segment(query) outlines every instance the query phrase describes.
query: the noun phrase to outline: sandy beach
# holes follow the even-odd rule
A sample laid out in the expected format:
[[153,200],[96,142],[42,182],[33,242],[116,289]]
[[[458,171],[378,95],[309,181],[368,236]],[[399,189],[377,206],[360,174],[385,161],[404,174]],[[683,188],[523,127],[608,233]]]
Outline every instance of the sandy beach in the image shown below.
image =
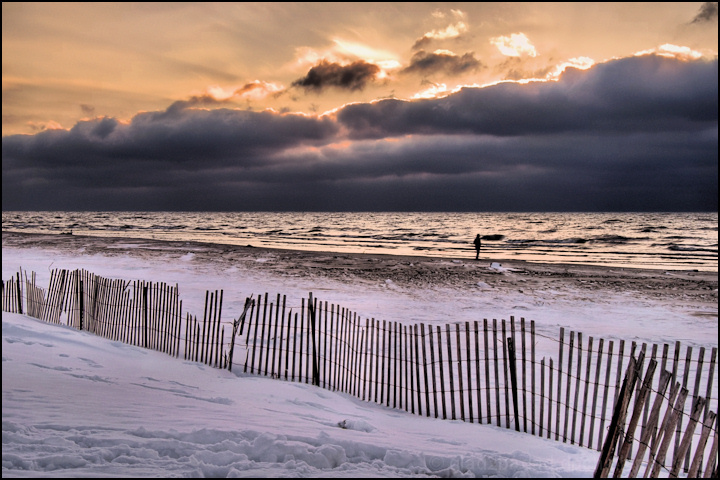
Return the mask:
[[[362,316],[410,324],[417,322],[437,324],[517,317],[535,321],[537,358],[557,358],[559,327],[599,338],[670,344],[680,340],[683,347],[704,347],[706,361],[717,344],[717,272],[651,270],[534,263],[487,258],[462,260],[424,257],[316,252],[139,239],[3,233],[3,279],[7,279],[19,270],[36,272],[38,285],[46,286],[52,268],[85,269],[106,277],[178,283],[185,311],[201,315],[205,291],[224,288],[223,321],[227,324],[240,313],[247,294],[288,294],[288,307],[297,308],[310,291],[317,298],[344,306]],[[174,438],[165,429],[202,429],[202,441],[190,451],[191,436],[179,439],[185,456],[203,451],[208,435],[227,445],[228,411],[246,430],[231,438],[233,451],[244,452],[255,470],[282,467],[274,477],[286,473],[286,443],[296,453],[299,444],[344,445],[342,451],[392,451],[372,464],[372,471],[356,465],[351,454],[336,461],[342,472],[358,470],[357,476],[398,476],[396,457],[409,458],[400,473],[412,475],[429,471],[427,458],[456,458],[459,452],[470,452],[458,462],[444,461],[459,472],[505,476],[523,475],[586,477],[592,473],[598,455],[595,451],[487,425],[480,436],[476,425],[404,415],[323,390],[298,391],[307,385],[249,375],[238,382],[233,373],[208,368],[199,375],[196,364],[169,359],[173,363],[148,362],[147,352],[139,350],[137,363],[125,363],[129,355],[115,343],[90,335],[81,338],[99,342],[92,349],[98,359],[85,351],[48,355],[48,348],[60,343],[55,338],[24,330],[38,325],[3,316],[9,361],[3,363],[3,405],[8,407],[7,435],[28,431],[18,444],[49,444],[58,436],[66,446],[65,430],[77,439],[77,428],[64,426],[49,441],[46,428],[25,427],[28,403],[37,416],[33,425],[57,413],[57,391],[69,392],[65,405],[76,405],[76,390],[103,407],[78,417],[75,407],[63,413],[62,425],[93,425],[84,445],[92,445],[99,434],[96,464],[118,469],[106,446],[108,436],[124,446],[121,456],[144,455],[157,436],[162,446]],[[273,449],[281,453],[269,465],[265,457],[254,457],[256,438],[274,438]],[[75,451],[63,451],[62,463],[71,471],[78,469]],[[121,424],[107,426],[107,405],[120,413]],[[338,428],[339,419],[357,419],[360,431]],[[162,453],[157,471],[187,468],[183,462],[168,466]],[[138,425],[154,431],[149,440],[136,442]],[[224,467],[215,465],[212,459],[201,462],[214,477]],[[132,398],[134,419],[128,420],[127,398]],[[185,423],[178,424],[177,409],[183,408]],[[317,462],[318,471],[327,476],[327,464]],[[712,394],[711,411],[717,411],[717,393]],[[305,434],[321,429],[320,441]],[[376,471],[388,463],[392,472]],[[176,366],[183,368],[176,376],[170,374]],[[194,398],[199,407],[186,403]],[[146,458],[136,464],[149,465]],[[217,371],[217,383],[210,382]]]
[[[43,266],[17,265],[27,270],[36,269],[41,276],[51,267],[86,268],[78,259],[95,257],[104,267],[135,261],[149,269],[139,277],[154,281],[179,282],[186,295],[200,297],[193,289],[229,288],[238,295],[235,301],[240,309],[244,295],[266,291],[303,297],[311,290],[321,298],[347,306],[362,315],[399,321],[444,321],[463,320],[472,315],[505,318],[509,315],[528,316],[553,329],[556,325],[572,327],[602,335],[623,335],[623,330],[642,339],[650,321],[657,340],[668,341],[680,330],[682,339],[705,338],[708,333],[717,339],[718,277],[716,272],[616,268],[588,265],[545,264],[483,257],[476,261],[472,251],[466,260],[431,257],[335,253],[261,248],[202,243],[120,238],[12,233],[3,232],[3,275],[11,275],[17,267],[9,263],[13,252],[26,252]],[[187,285],[186,269],[192,269],[198,285]],[[618,331],[617,324],[628,324]]]
[[161,252],[182,254],[192,251],[195,260],[210,264],[221,263],[280,277],[324,278],[352,284],[391,281],[401,288],[462,288],[482,286],[528,291],[552,289],[559,290],[582,290],[596,294],[600,292],[627,293],[651,299],[676,300],[702,307],[714,307],[717,316],[718,284],[718,273],[688,270],[669,271],[653,269],[619,268],[588,265],[541,263],[482,257],[476,261],[470,251],[466,260],[433,257],[340,253],[235,246],[194,242],[179,242],[121,238],[13,233],[3,232],[3,248],[52,248],[69,254],[81,252],[85,255],[129,255],[139,258],[151,257]]

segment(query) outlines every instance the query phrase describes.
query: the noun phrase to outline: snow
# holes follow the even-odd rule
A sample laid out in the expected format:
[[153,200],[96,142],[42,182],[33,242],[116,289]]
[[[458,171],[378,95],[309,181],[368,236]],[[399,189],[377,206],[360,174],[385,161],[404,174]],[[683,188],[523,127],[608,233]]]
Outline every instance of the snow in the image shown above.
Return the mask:
[[598,452],[542,439],[492,426],[423,418],[313,386],[233,373],[101,338],[88,333],[15,314],[3,313],[3,477],[34,476],[92,477],[97,476],[274,477],[373,477],[429,475],[443,476],[568,477],[592,475]]
[[[183,476],[188,477],[384,477],[430,476],[453,477],[592,477],[599,452],[497,427],[422,417],[314,386],[218,369],[109,340],[65,326],[48,324],[22,315],[2,313],[3,477]],[[224,288],[228,318],[241,312],[246,295],[276,291],[298,301],[310,292],[326,301],[337,302],[363,315],[391,320],[446,321],[451,310],[458,320],[477,319],[477,311],[500,318],[518,311],[541,322],[538,329],[555,336],[558,325],[581,330],[614,330],[640,338],[649,338],[648,324],[662,325],[655,339],[679,337],[695,344],[717,343],[717,308],[707,321],[697,316],[697,304],[682,308],[671,302],[604,292],[595,296],[559,288],[527,292],[509,291],[486,279],[470,284],[462,295],[448,296],[446,290],[415,291],[391,280],[355,284],[316,276],[276,276],[241,265],[201,261],[201,250],[158,250],[150,257],[139,258],[129,250],[94,254],[48,248],[3,248],[3,279],[7,279],[19,269],[38,272],[38,285],[47,286],[51,268],[82,268],[107,277],[178,283],[185,311],[200,312],[205,290]],[[504,277],[513,275],[512,269],[495,263],[488,268]],[[265,252],[254,263],[271,264],[277,260]]]

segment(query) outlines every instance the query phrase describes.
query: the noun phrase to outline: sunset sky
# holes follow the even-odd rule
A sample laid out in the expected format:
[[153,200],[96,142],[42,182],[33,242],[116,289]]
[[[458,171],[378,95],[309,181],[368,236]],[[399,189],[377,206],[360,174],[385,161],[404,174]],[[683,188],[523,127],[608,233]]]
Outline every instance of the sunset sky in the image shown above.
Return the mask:
[[601,210],[718,210],[718,3],[147,3],[2,3],[2,194],[3,210]]

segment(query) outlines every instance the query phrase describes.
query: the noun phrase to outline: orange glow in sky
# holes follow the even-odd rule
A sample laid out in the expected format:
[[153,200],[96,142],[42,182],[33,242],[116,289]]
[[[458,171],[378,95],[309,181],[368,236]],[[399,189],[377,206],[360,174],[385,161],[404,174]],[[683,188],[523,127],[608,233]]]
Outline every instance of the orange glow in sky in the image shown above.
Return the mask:
[[[400,3],[7,3],[2,3],[3,97],[3,136],[20,133],[32,134],[47,128],[70,128],[81,119],[104,117],[128,120],[141,111],[162,111],[175,102],[203,95],[217,103],[204,102],[202,108],[230,108],[320,114],[348,104],[385,98],[416,99],[441,96],[464,85],[487,85],[499,82],[554,78],[569,64],[581,69],[606,60],[648,52],[692,58],[717,56],[717,22],[697,22],[699,3]],[[322,86],[309,74],[321,61],[334,67],[336,79]],[[352,88],[344,88],[343,80],[352,76]]]

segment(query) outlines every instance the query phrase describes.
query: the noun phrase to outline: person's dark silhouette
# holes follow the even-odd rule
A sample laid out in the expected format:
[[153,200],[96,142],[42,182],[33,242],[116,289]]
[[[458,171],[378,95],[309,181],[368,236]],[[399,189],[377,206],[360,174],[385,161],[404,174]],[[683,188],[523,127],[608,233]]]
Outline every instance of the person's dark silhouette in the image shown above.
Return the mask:
[[478,260],[481,246],[481,238],[479,234],[477,234],[473,242],[475,247],[476,253],[476,260]]

